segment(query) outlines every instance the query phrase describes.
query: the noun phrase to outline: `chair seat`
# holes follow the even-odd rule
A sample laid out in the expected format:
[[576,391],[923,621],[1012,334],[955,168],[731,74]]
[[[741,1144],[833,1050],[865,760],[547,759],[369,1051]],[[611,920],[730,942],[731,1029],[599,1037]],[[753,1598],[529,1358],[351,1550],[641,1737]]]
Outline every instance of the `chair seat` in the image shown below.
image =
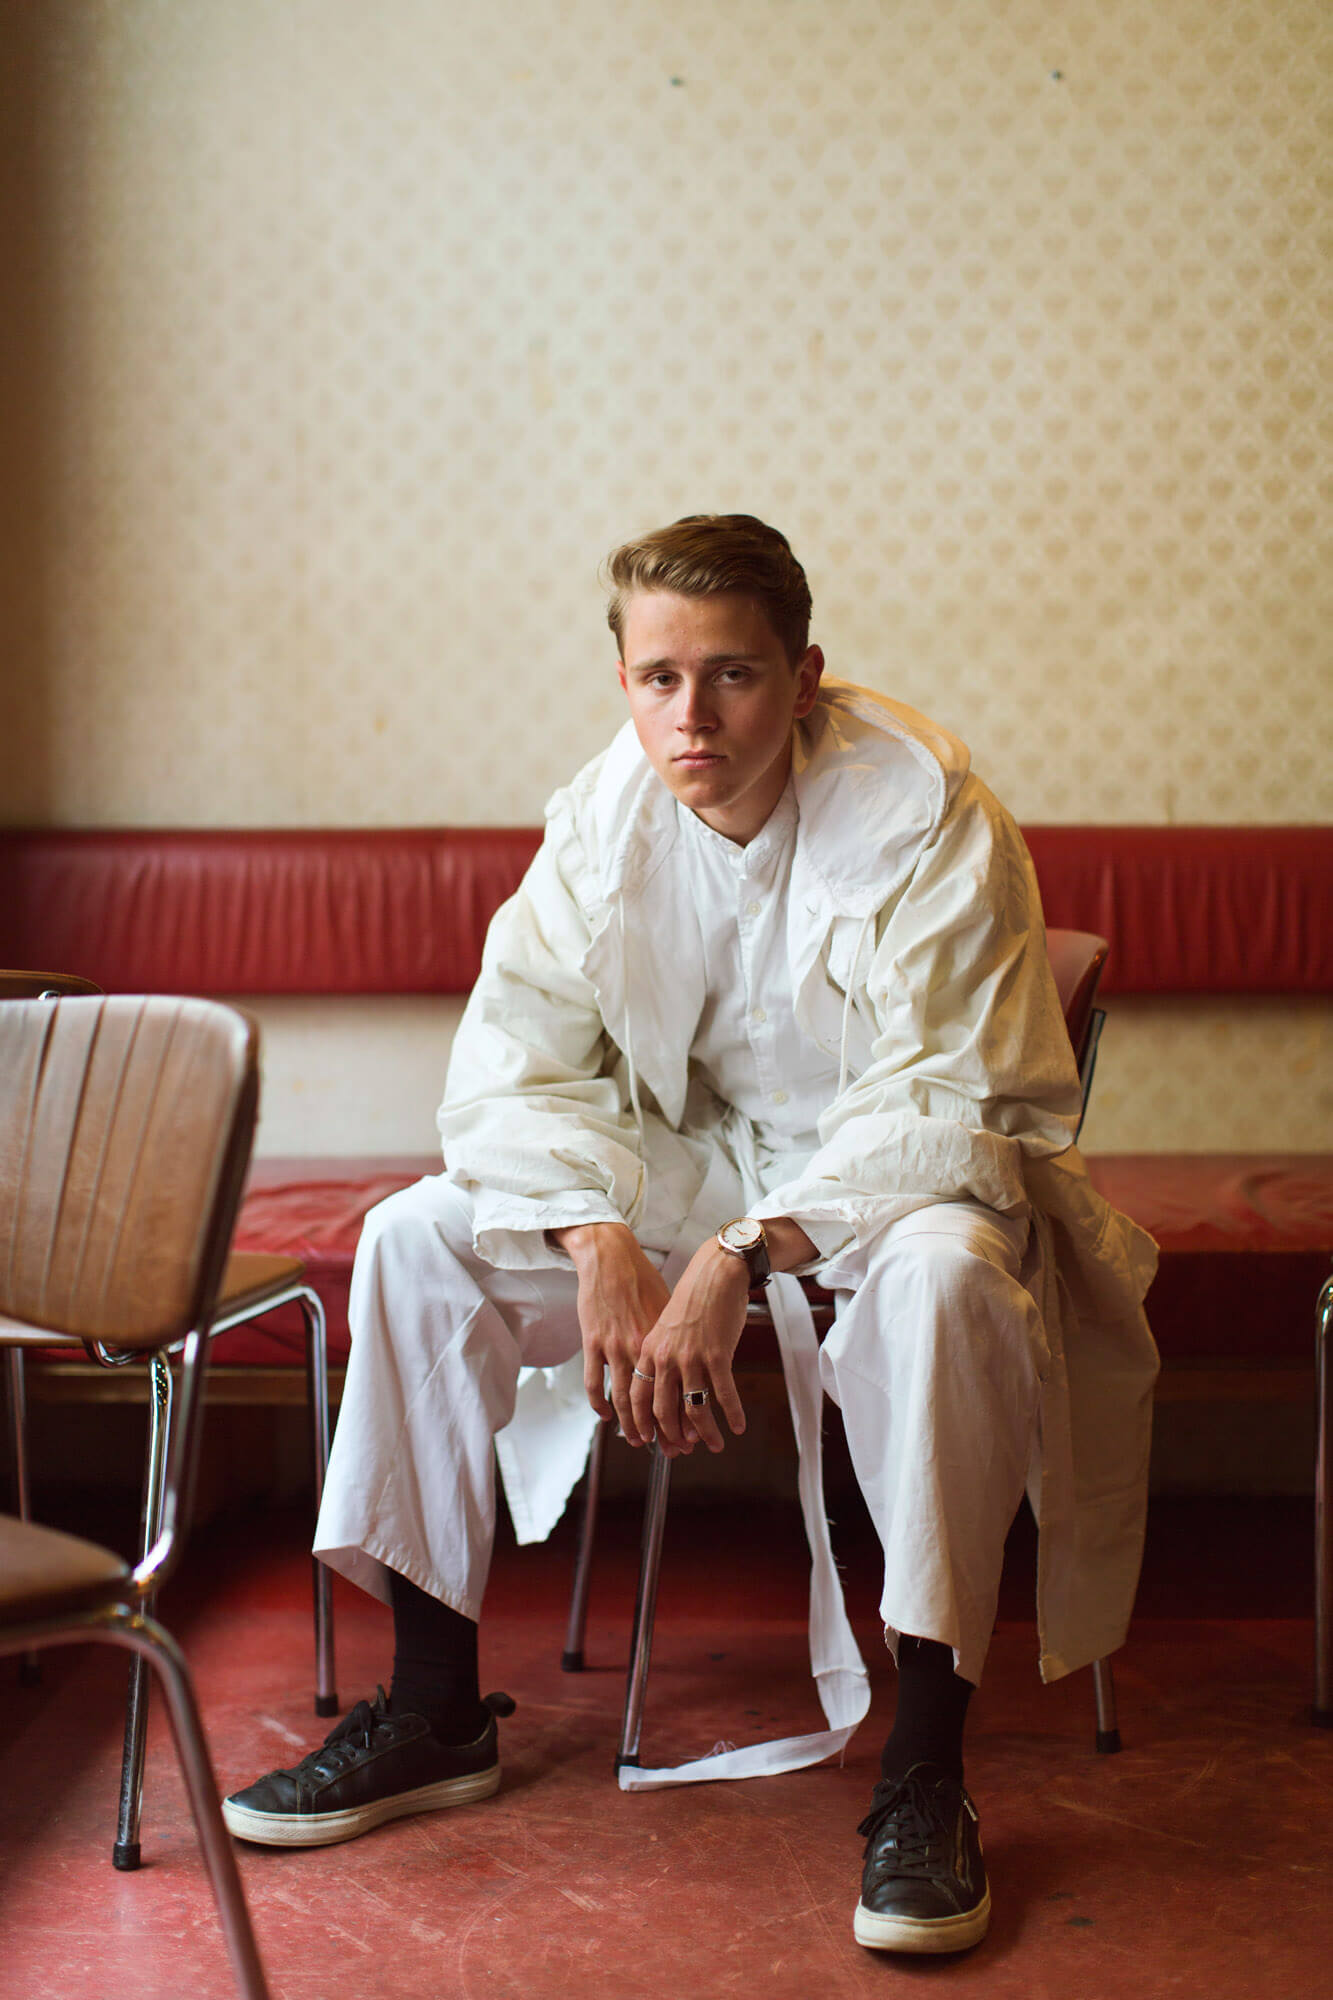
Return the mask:
[[[245,1318],[262,1309],[266,1301],[304,1282],[305,1268],[300,1259],[261,1253],[233,1253],[228,1257],[219,1293],[214,1321],[215,1330],[228,1321]],[[85,1343],[75,1336],[46,1329],[0,1314],[0,1347],[85,1350]]]
[[[781,1353],[767,1300],[766,1287],[760,1286],[751,1292],[748,1300],[745,1332],[735,1361],[738,1367],[766,1372],[782,1368]],[[831,1329],[835,1315],[835,1294],[819,1285],[814,1278],[806,1276],[799,1280],[811,1312],[816,1335],[822,1341]]]
[[111,1586],[128,1581],[131,1569],[121,1557],[99,1545],[44,1526],[0,1515],[0,1616],[7,1622],[65,1616],[106,1602]]
[[75,1336],[38,1327],[29,1322],[16,1320],[0,1314],[0,1347],[23,1348],[67,1348],[85,1352],[85,1343]]
[[227,1259],[217,1302],[215,1322],[247,1314],[259,1308],[269,1295],[288,1290],[304,1280],[304,1265],[300,1260],[284,1256],[256,1253],[234,1252]]

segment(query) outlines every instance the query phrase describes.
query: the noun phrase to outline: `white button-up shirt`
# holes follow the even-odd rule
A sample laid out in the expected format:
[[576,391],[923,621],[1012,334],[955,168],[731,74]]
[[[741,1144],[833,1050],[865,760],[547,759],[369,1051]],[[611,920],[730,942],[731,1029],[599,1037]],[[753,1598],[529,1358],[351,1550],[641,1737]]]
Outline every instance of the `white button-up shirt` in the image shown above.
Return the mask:
[[[752,1128],[757,1183],[767,1192],[798,1176],[818,1147],[817,1120],[837,1091],[838,1069],[830,1054],[798,1025],[788,949],[787,907],[798,820],[794,788],[791,781],[761,831],[743,848],[715,831],[681,805],[677,811],[689,866],[707,988],[706,998],[690,1048],[690,1058],[722,1101],[735,1107]],[[851,1232],[843,1222],[802,1220],[821,1257],[830,1257],[850,1240]],[[760,1205],[760,1213],[772,1215],[772,1206]]]
[[733,1105],[752,1126],[764,1182],[768,1163],[815,1152],[817,1119],[837,1090],[837,1065],[796,1022],[787,940],[787,904],[798,817],[794,791],[790,782],[762,830],[743,847],[716,832],[684,807],[678,807],[698,921],[707,995],[691,1046],[691,1059],[723,1102]]

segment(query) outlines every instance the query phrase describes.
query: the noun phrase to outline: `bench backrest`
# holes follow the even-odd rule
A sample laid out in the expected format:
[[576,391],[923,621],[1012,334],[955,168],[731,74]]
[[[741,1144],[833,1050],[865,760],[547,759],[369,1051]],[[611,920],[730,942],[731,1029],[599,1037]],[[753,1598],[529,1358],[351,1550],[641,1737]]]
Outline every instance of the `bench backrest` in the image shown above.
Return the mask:
[[[465,993],[475,981],[489,918],[517,886],[540,840],[539,829],[443,828],[320,830],[0,830],[0,965],[57,967],[84,975],[105,990],[233,995]],[[1111,945],[1104,991],[1151,994],[1307,994],[1333,991],[1333,827],[1027,827],[1049,926],[1100,933]]]

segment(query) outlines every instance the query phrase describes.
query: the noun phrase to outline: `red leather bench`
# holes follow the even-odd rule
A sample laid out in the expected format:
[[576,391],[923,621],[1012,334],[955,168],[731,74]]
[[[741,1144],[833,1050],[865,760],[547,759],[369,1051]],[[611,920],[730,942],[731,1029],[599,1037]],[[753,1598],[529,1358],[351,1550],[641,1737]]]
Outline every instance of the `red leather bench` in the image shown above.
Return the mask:
[[[1222,1155],[1174,1154],[1096,1156],[1088,1162],[1093,1179],[1110,1201],[1130,1213],[1157,1238],[1164,1256],[1151,1300],[1153,1324],[1169,1361],[1197,1368],[1260,1359],[1278,1368],[1310,1362],[1313,1308],[1333,1250],[1333,1155]],[[302,1258],[328,1312],[331,1358],[345,1356],[347,1289],[361,1220],[369,1207],[422,1175],[440,1170],[438,1158],[430,1155],[390,1160],[270,1160],[256,1162],[238,1230],[238,1249],[283,1249]],[[233,1330],[218,1362],[299,1366],[304,1352],[300,1320],[294,1313]]]
[[[108,991],[187,991],[207,996],[467,993],[475,979],[489,917],[519,881],[541,838],[535,829],[447,828],[340,830],[0,830],[0,959],[6,966],[79,972]],[[1033,826],[1025,829],[1050,925],[1095,931],[1109,940],[1106,994],[1329,994],[1333,986],[1333,827],[1191,827]]]
[[[0,830],[0,964],[80,972],[108,991],[186,991],[214,995],[464,993],[474,981],[489,916],[518,883],[540,837],[532,828],[319,831]],[[1333,828],[1038,827],[1026,828],[1050,924],[1098,931],[1111,941],[1106,994],[1327,994],[1333,990]],[[1207,1393],[1211,1376],[1231,1381],[1238,1366],[1284,1371],[1309,1362],[1313,1305],[1333,1250],[1333,1154],[1238,1156],[1165,1153],[1095,1157],[1089,1164],[1104,1192],[1156,1236],[1164,1253],[1150,1311],[1168,1365],[1192,1372],[1190,1393]],[[437,1164],[436,1160],[256,1162],[237,1245],[302,1256],[327,1303],[332,1354],[344,1349],[346,1287],[361,1216],[373,1202]],[[294,1366],[298,1356],[281,1321],[232,1335],[217,1359],[227,1369]]]

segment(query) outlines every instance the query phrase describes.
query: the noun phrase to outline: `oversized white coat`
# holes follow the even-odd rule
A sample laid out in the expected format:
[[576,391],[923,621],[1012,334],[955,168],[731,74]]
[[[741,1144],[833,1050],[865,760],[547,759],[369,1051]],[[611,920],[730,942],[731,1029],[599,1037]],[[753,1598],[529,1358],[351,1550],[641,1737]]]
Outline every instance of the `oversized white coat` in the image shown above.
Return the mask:
[[[853,1290],[867,1245],[894,1220],[932,1204],[971,1200],[1032,1225],[1025,1277],[1041,1311],[1049,1351],[1029,1490],[1039,1525],[1038,1617],[1041,1673],[1048,1681],[1115,1650],[1126,1636],[1142,1551],[1155,1350],[1141,1306],[1156,1263],[1152,1240],[1098,1196],[1075,1147],[1079,1085],[1049,965],[1036,881],[1017,826],[970,769],[965,746],[917,713],[862,688],[826,680],[812,714],[797,727],[792,768],[799,820],[786,917],[798,1023],[841,1064],[842,1082],[819,1121],[818,1150],[751,1212],[794,1217],[821,1247],[820,1281]],[[549,1267],[556,1259],[544,1231],[582,1219],[624,1218],[646,1244],[688,1254],[723,1217],[710,1213],[706,1181],[716,1155],[744,1156],[737,1118],[690,1067],[691,1038],[705,999],[688,871],[678,865],[679,810],[627,727],[549,804],[546,838],[517,894],[497,913],[454,1048],[439,1121],[448,1173],[475,1201],[475,1248],[500,1267]],[[535,1378],[525,1384],[500,1460],[546,1451],[582,1454],[590,1434],[567,1423],[569,1384]],[[547,1488],[564,1495],[580,1470],[574,1461]]]

